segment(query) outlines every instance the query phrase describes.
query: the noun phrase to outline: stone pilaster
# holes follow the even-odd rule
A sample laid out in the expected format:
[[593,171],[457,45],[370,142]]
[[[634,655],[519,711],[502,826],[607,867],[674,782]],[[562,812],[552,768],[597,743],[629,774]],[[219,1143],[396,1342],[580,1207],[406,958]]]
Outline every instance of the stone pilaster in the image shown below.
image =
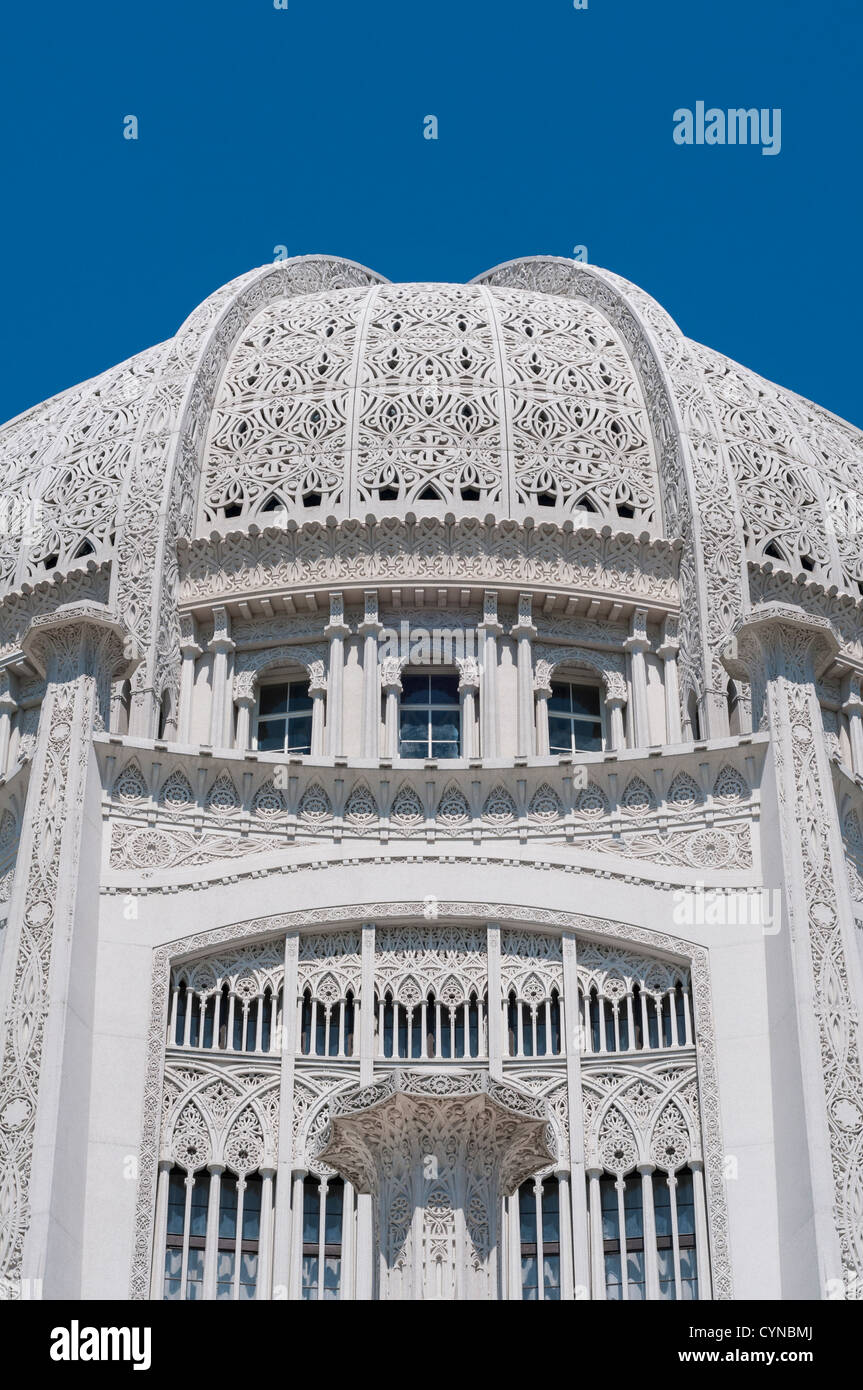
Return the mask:
[[[863,985],[839,825],[815,682],[838,650],[838,638],[828,620],[778,602],[755,607],[741,624],[724,657],[731,675],[751,680],[771,733],[775,768],[778,837],[781,848],[783,890],[781,932],[768,939],[768,956],[787,942],[796,1007],[796,1038],[806,1130],[807,1188],[801,1223],[808,1217],[814,1239],[818,1285],[808,1296],[833,1296],[844,1288],[858,1298],[863,1288],[863,1204],[860,1199],[860,1172],[863,1165],[863,1083],[859,1015]],[[786,1258],[787,1279],[802,1279],[792,1246]],[[783,1154],[776,1150],[780,1180],[792,1184],[792,1175],[783,1175]],[[800,1209],[805,1199],[799,1189],[788,1198]],[[776,1035],[773,1047],[787,1051],[787,1042]],[[774,956],[774,968],[782,968],[781,958]]]
[[363,640],[363,669],[362,756],[377,759],[380,752],[380,684],[378,666],[378,641],[383,628],[378,616],[378,590],[366,590],[364,596],[364,619],[358,630]]
[[330,643],[327,706],[327,751],[331,757],[343,754],[343,718],[344,654],[345,640],[350,634],[350,627],[345,623],[343,595],[340,591],[330,594],[330,619],[324,631]]
[[498,596],[496,591],[485,591],[483,603],[483,620],[478,626],[478,632],[481,636],[482,681],[480,707],[480,754],[483,759],[495,758],[498,753],[497,672],[498,660],[498,640],[503,630],[498,620]]
[[77,1297],[85,1196],[88,1094],[101,849],[100,786],[91,733],[107,726],[112,680],[133,670],[138,654],[122,623],[101,603],[81,601],[33,619],[22,644],[28,659],[47,679],[25,811],[0,981],[4,1012],[0,1107],[0,1295],[15,1297],[20,1279],[44,1280],[44,1297]]
[[532,756],[536,750],[536,741],[534,707],[532,642],[536,638],[537,630],[532,619],[532,597],[530,593],[521,593],[518,600],[518,616],[516,624],[510,629],[510,635],[517,643],[517,753],[521,756]]

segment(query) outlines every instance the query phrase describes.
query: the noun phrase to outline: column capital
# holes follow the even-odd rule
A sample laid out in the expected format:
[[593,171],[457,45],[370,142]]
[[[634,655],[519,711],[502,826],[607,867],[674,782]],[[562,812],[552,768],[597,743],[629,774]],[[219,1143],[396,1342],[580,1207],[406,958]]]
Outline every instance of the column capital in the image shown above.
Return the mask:
[[483,616],[476,629],[488,636],[499,637],[503,632],[503,628],[498,619],[498,594],[496,590],[485,590],[483,597]]
[[731,639],[722,652],[722,663],[733,678],[750,682],[753,672],[761,671],[768,678],[784,673],[812,682],[834,660],[842,645],[836,629],[828,618],[808,613],[792,604],[771,602],[757,605],[737,623]]
[[344,615],[344,597],[342,591],[335,591],[330,594],[330,611],[329,620],[324,629],[324,635],[331,640],[335,638],[344,638],[350,636],[350,626],[346,623]]
[[220,652],[227,653],[235,650],[236,645],[230,635],[231,627],[230,616],[225,606],[217,606],[212,609],[213,614],[214,628],[213,636],[207,644],[209,652]]
[[81,601],[62,605],[51,612],[37,616],[31,622],[22,640],[22,650],[41,675],[50,679],[53,668],[62,666],[64,654],[71,658],[73,644],[89,639],[92,645],[90,661],[107,669],[112,676],[125,678],[133,672],[142,659],[137,640],[119,616],[106,605],[95,601]]
[[644,608],[636,608],[633,613],[630,624],[630,633],[623,643],[624,650],[631,652],[643,652],[649,650],[650,642],[647,632],[647,624],[648,610]]
[[457,658],[455,663],[459,672],[459,680],[458,687],[459,691],[469,690],[478,691],[480,682],[480,673],[478,661],[472,657]]
[[199,657],[202,653],[203,649],[197,640],[197,633],[195,620],[193,614],[183,614],[180,618],[180,635],[179,650],[183,656],[192,657]]
[[532,605],[533,599],[531,593],[520,593],[518,599],[517,621],[510,629],[510,636],[516,639],[534,639],[537,635],[537,630],[532,617]]

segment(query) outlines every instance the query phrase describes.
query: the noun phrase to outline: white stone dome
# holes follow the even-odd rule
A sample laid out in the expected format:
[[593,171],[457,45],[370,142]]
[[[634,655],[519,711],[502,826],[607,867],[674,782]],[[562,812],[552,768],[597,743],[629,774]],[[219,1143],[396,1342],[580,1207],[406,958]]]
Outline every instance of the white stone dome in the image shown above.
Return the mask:
[[605,271],[546,256],[512,262],[468,284],[389,284],[351,261],[308,256],[251,272],[216,292],[189,317],[175,337],[26,412],[0,429],[3,481],[0,586],[10,588],[111,557],[120,532],[144,524],[139,495],[183,480],[179,536],[369,517],[470,517],[600,527],[686,539],[694,525],[706,563],[711,564],[710,496],[730,512],[717,547],[721,557],[732,530],[745,557],[816,578],[857,595],[863,586],[857,507],[863,515],[863,434],[839,418],[685,337],[662,308],[640,289]]

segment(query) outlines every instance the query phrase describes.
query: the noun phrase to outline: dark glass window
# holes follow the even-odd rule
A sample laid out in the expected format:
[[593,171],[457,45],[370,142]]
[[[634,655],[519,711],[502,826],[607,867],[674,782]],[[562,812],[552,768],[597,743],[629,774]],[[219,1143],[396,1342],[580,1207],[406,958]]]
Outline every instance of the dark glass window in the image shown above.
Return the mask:
[[531,1179],[522,1184],[519,1190],[519,1212],[522,1294],[522,1301],[560,1300],[561,1292],[559,1184],[556,1178],[548,1177],[540,1184]]
[[328,1179],[323,1215],[323,1229],[321,1221],[321,1181],[309,1175],[303,1185],[302,1271],[301,1296],[304,1300],[334,1300],[339,1298],[341,1283],[341,1263],[344,1211],[344,1184],[341,1178]]
[[442,759],[459,757],[461,749],[461,718],[457,677],[441,674],[409,674],[402,676],[402,691],[400,705],[399,754],[403,758]]
[[300,754],[309,754],[311,750],[312,722],[312,698],[308,692],[307,682],[296,681],[282,684],[265,685],[260,688],[257,727],[257,746],[258,750]]
[[599,689],[595,686],[553,682],[551,695],[548,702],[549,748],[551,753],[569,755],[577,752],[602,751],[602,729]]

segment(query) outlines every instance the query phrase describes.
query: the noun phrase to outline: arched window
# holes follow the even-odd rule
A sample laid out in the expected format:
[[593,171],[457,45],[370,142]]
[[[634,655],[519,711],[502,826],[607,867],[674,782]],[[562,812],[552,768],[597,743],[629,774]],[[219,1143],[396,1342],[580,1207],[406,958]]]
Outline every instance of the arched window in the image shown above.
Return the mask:
[[510,991],[507,1004],[507,1031],[509,1056],[522,1057],[562,1056],[563,1046],[560,997],[557,989],[553,988],[548,997],[542,1000],[528,1002],[519,1000],[514,989]]
[[530,1179],[520,1186],[518,1196],[519,1231],[521,1262],[521,1298],[528,1301],[561,1299],[560,1198],[558,1179],[552,1175],[543,1179]]
[[261,685],[259,692],[256,726],[255,746],[258,750],[298,755],[311,754],[312,732],[312,702],[307,679]]
[[354,1055],[356,1011],[353,990],[348,990],[344,998],[333,1003],[320,1001],[313,997],[311,989],[307,988],[302,995],[300,1018],[300,1054],[348,1058]]
[[579,989],[579,1006],[582,1049],[586,1055],[692,1047],[694,1041],[689,978],[669,972],[664,978],[627,982],[615,973]]
[[168,1029],[168,1044],[178,1048],[196,1048],[219,1051],[271,1054],[280,1051],[283,991],[282,986],[232,973],[223,981],[202,980],[197,988],[189,984],[183,968],[174,975]]

